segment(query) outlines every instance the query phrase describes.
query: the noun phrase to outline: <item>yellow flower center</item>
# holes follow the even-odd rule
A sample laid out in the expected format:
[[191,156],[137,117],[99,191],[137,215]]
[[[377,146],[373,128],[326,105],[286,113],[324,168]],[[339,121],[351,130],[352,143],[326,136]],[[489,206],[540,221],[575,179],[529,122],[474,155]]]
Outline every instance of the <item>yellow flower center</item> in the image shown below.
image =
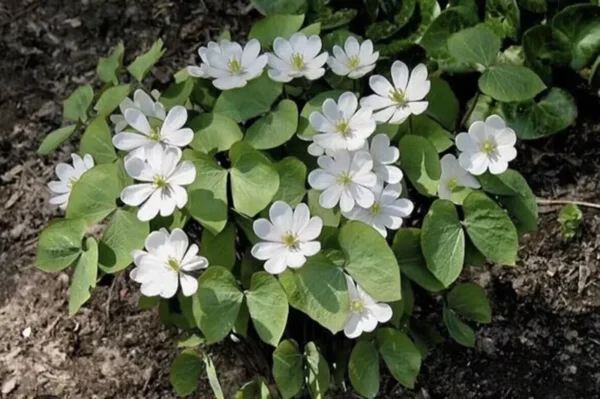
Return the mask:
[[378,203],[374,203],[374,204],[370,209],[370,211],[371,215],[375,216],[379,215],[382,211],[382,206]]
[[165,178],[161,176],[156,176],[153,181],[153,184],[158,188],[162,189],[167,187],[168,185],[168,184]]
[[349,132],[350,130],[350,126],[348,122],[344,121],[339,121],[338,123],[337,121],[336,127],[337,131],[343,136],[345,137]]
[[351,69],[355,69],[359,67],[360,63],[360,60],[358,56],[353,56],[348,58],[348,65]]
[[181,271],[180,270],[180,266],[179,262],[175,259],[171,257],[168,258],[167,264],[170,268],[177,272]]
[[364,302],[359,299],[352,299],[350,303],[350,310],[354,313],[359,313],[363,311],[364,309]]
[[485,154],[490,155],[495,151],[495,144],[490,140],[488,140],[483,143],[482,149]]
[[453,191],[459,187],[459,182],[457,178],[453,178],[449,180],[448,179],[447,186],[450,191]]
[[242,67],[241,63],[237,59],[233,58],[229,60],[228,65],[230,72],[232,72],[234,74],[240,74],[242,71]]
[[306,66],[303,55],[298,53],[294,53],[291,58],[291,64],[298,70],[302,70],[306,68]]
[[292,232],[287,232],[282,238],[284,244],[290,248],[294,250],[297,246],[298,242],[298,238],[296,234]]
[[347,172],[343,172],[339,175],[338,179],[338,183],[344,186],[347,186],[351,184],[352,182],[352,180],[350,176]]
[[405,95],[401,90],[395,89],[390,91],[389,98],[400,105],[406,105],[407,101]]
[[158,128],[151,128],[150,132],[148,136],[150,139],[157,142],[160,141],[161,136],[159,131]]

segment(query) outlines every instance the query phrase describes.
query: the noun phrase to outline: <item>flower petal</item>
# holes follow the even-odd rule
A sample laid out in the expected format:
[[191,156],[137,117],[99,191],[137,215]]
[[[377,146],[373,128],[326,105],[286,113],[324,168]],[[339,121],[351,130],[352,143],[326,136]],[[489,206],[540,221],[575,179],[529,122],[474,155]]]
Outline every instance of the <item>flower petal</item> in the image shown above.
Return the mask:
[[282,201],[275,201],[269,210],[269,217],[272,223],[279,233],[282,234],[291,229],[293,221],[293,211],[291,207],[286,203]]
[[365,97],[361,98],[360,103],[361,107],[367,107],[373,110],[377,110],[391,106],[395,104],[389,97],[383,97],[375,94]]
[[379,323],[384,323],[390,320],[393,314],[391,307],[385,303],[377,303],[367,306]]
[[305,256],[309,257],[314,255],[318,253],[321,249],[321,243],[317,241],[309,241],[307,242],[302,242],[298,244],[298,250]]
[[333,185],[322,192],[319,198],[319,203],[323,208],[330,209],[334,208],[338,203],[342,194],[343,187],[339,185]]
[[282,243],[270,242],[259,242],[253,246],[251,250],[251,254],[257,259],[261,260],[265,260],[285,254],[287,249],[286,245]]
[[145,201],[152,195],[155,190],[154,184],[147,183],[142,184],[137,184],[126,187],[123,189],[120,195],[120,199],[126,204],[132,206],[138,206]]
[[344,328],[344,333],[347,337],[352,339],[356,338],[362,334],[362,329],[360,325],[361,316],[357,313],[353,313],[348,320]]
[[[290,60],[294,52],[294,50],[291,45],[288,41],[280,37],[279,37],[274,40],[273,49],[276,55],[281,59],[286,61]],[[269,60],[271,59],[269,56]]]
[[189,243],[187,235],[179,228],[175,228],[171,233],[168,241],[172,257],[176,258],[178,262],[182,261],[187,249],[188,249]]
[[395,61],[392,65],[391,69],[391,73],[393,81],[395,88],[399,90],[403,93],[405,93],[407,88],[409,77],[409,71],[407,65],[401,61]]
[[162,141],[174,146],[183,147],[191,143],[194,137],[194,133],[192,129],[188,128],[185,128],[174,131],[166,132],[162,137]]
[[427,67],[423,64],[419,64],[412,70],[408,84],[405,92],[406,98],[410,101],[417,101],[421,100],[429,93],[430,87],[430,81],[427,80],[428,74]]
[[126,151],[130,151],[148,144],[153,143],[147,136],[141,134],[124,132],[125,133],[118,133],[113,137],[112,142],[115,147],[120,150]]
[[380,75],[374,75],[369,78],[369,84],[372,90],[377,94],[383,97],[388,97],[394,88],[386,78]]
[[306,261],[306,257],[301,253],[295,252],[290,252],[288,251],[286,255],[286,263],[287,267],[294,268],[299,268],[304,265]]
[[168,113],[161,128],[161,136],[178,130],[186,124],[187,118],[187,111],[185,107],[179,105],[172,108]]
[[346,120],[350,120],[356,111],[358,107],[358,100],[355,94],[351,92],[345,92],[339,97],[338,102],[338,107],[341,112],[343,116]]
[[242,67],[246,67],[250,65],[255,61],[259,54],[261,49],[260,42],[256,39],[251,39],[245,46],[242,53],[241,60]]
[[184,296],[188,297],[192,295],[197,291],[198,287],[198,283],[197,279],[189,275],[184,274],[180,274],[180,281],[182,292]]
[[281,242],[281,236],[275,228],[271,222],[264,218],[254,221],[253,226],[253,230],[256,235],[260,238],[267,241],[277,242]]
[[139,220],[144,221],[148,221],[153,219],[158,213],[160,209],[161,205],[161,190],[155,190],[145,203],[139,208],[137,215]]
[[247,82],[246,80],[240,76],[228,76],[222,77],[217,79],[213,81],[213,85],[220,90],[228,90],[236,88],[240,88],[246,86]]
[[336,184],[336,180],[335,176],[321,169],[317,169],[312,171],[311,171],[308,177],[308,181],[311,187],[317,190],[324,190]]
[[286,266],[286,253],[281,253],[271,258],[265,262],[264,267],[265,271],[269,273],[274,275],[279,274],[285,271],[287,267]]
[[125,110],[124,115],[126,122],[127,120],[128,125],[132,127],[136,130],[148,136],[151,132],[151,128],[147,118],[140,110],[132,108],[128,108],[130,109]]
[[65,163],[60,163],[55,167],[55,172],[57,176],[60,180],[61,181],[65,183],[70,183],[71,178],[77,177],[76,176],[76,172],[74,168],[70,165]]
[[302,241],[311,241],[317,238],[321,233],[323,225],[323,222],[321,218],[317,216],[313,216],[308,222],[301,230],[296,230],[298,234],[298,239]]
[[174,171],[169,175],[167,180],[169,184],[182,185],[188,185],[194,182],[196,175],[196,170],[194,164],[190,161],[183,161],[180,165],[176,167]]

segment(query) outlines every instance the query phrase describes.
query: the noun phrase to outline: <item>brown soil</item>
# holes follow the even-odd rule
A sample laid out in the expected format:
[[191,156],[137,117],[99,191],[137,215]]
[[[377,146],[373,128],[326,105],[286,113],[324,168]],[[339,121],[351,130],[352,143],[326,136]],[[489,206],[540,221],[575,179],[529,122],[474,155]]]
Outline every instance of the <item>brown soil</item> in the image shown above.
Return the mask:
[[[94,80],[95,62],[122,38],[131,55],[148,47],[158,37],[164,38],[169,52],[153,76],[155,87],[164,88],[172,72],[194,61],[196,47],[229,27],[235,37],[241,37],[257,15],[240,2],[202,1],[44,0],[5,0],[0,3],[0,196],[4,200],[0,208],[0,389],[2,398],[175,398],[168,381],[168,368],[177,351],[172,341],[176,333],[161,326],[156,313],[137,309],[138,290],[125,277],[103,282],[95,291],[92,300],[72,319],[65,314],[69,275],[42,273],[33,267],[37,234],[57,212],[46,205],[48,194],[45,187],[57,162],[66,160],[73,148],[67,144],[53,157],[39,157],[35,152],[44,135],[61,124],[61,102],[76,85]],[[477,348],[467,349],[449,341],[434,350],[426,360],[415,391],[404,390],[390,379],[384,384],[382,398],[600,398],[600,212],[584,207],[584,225],[572,243],[560,242],[556,208],[541,208],[540,231],[524,239],[519,267],[511,269],[495,267],[485,270],[472,270],[469,276],[484,285],[493,299],[494,322],[480,329]],[[577,93],[581,113],[579,123],[569,131],[542,142],[521,144],[518,169],[523,172],[540,198],[566,197],[600,203],[600,101],[581,88]],[[251,376],[244,359],[228,345],[210,348],[227,398]],[[212,397],[206,381],[202,380],[196,398]],[[26,328],[31,328],[31,336],[23,337]]]

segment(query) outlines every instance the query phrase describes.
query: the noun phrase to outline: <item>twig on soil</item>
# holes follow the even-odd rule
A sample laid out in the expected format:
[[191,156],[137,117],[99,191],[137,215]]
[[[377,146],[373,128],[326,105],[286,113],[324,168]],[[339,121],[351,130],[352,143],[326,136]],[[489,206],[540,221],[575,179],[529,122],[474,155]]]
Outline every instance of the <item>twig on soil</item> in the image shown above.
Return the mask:
[[537,198],[536,200],[538,204],[543,205],[562,205],[571,204],[586,207],[592,207],[590,208],[600,209],[600,204],[582,201],[570,200],[561,200],[543,199]]
[[122,274],[118,274],[114,279],[109,289],[108,300],[107,298],[106,305],[106,322],[108,323],[110,320],[110,306],[112,298],[114,287],[117,285],[118,279],[119,281]]

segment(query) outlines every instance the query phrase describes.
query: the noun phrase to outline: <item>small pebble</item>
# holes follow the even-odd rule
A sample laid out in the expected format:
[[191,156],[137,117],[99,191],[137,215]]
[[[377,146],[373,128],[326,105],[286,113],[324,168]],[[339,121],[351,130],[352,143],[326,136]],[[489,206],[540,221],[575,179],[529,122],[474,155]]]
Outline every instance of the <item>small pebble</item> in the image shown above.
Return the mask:
[[27,339],[28,338],[31,336],[32,331],[31,327],[26,327],[22,332],[22,336]]

